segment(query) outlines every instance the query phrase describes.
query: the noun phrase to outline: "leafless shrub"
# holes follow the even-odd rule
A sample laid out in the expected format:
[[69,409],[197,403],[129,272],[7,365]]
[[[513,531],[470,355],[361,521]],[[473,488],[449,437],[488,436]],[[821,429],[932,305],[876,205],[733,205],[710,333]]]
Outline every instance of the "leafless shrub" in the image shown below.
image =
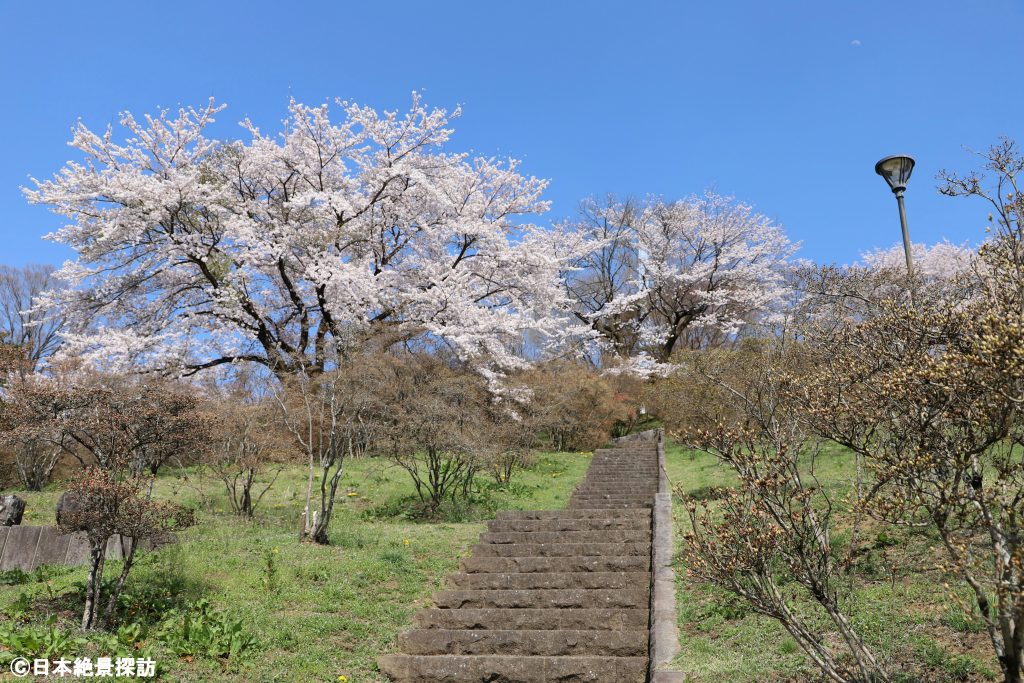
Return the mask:
[[[211,469],[223,483],[233,512],[238,515],[252,518],[262,498],[272,487],[282,470],[288,444],[273,406],[266,401],[254,403],[245,396],[231,395],[218,401],[215,408],[216,418],[216,438],[208,459]],[[262,475],[267,475],[269,479],[258,481]]]
[[383,437],[378,444],[382,452],[410,475],[418,497],[434,514],[443,502],[467,499],[471,493],[475,477],[485,464],[482,454],[491,450],[488,408],[490,397],[486,383],[481,377],[448,364],[437,355],[407,354],[392,360],[387,371],[387,382],[380,388],[386,396],[387,409]]
[[551,362],[524,373],[521,379],[532,395],[529,405],[524,410],[524,417],[535,432],[543,437],[549,446],[556,450],[592,450],[606,442],[618,422],[628,420],[635,416],[635,409],[625,394],[617,394],[612,379],[603,377],[582,365],[565,362]]

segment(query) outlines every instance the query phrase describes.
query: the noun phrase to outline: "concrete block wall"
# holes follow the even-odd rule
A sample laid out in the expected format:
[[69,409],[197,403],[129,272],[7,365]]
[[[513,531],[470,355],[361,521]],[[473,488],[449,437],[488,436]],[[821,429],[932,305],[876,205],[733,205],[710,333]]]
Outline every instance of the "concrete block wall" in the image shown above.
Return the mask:
[[[54,526],[13,526],[0,528],[0,571],[18,569],[28,572],[42,565],[62,565],[75,566],[87,563],[89,558],[89,543],[84,533],[63,534]],[[106,558],[116,560],[124,559],[123,548],[128,540],[116,535],[108,541]]]

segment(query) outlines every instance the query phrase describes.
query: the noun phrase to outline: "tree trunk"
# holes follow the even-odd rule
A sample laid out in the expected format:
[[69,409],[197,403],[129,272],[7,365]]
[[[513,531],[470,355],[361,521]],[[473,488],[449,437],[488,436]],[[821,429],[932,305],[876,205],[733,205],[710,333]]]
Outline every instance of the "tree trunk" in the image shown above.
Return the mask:
[[1016,637],[1004,643],[1004,655],[1000,657],[1000,661],[1004,674],[1004,683],[1021,683],[1021,668],[1022,664],[1021,659],[1021,648],[1019,647],[1018,638]]
[[98,543],[90,538],[90,563],[86,586],[85,602],[81,626],[82,630],[89,630],[95,627],[102,584],[102,571],[106,542]]
[[302,519],[302,529],[300,533],[300,542],[306,540],[311,528],[310,511],[314,470],[314,462],[312,449],[309,452],[308,474],[305,504]]
[[239,506],[241,514],[246,516],[252,518],[254,514],[251,492],[255,476],[254,470],[250,469],[246,474],[241,498],[241,502]]
[[123,545],[127,540],[123,537],[122,536],[121,541],[124,554],[124,563],[121,571],[108,599],[108,603],[104,612],[103,623],[103,628],[109,628],[111,625],[116,612],[117,602],[124,586],[128,575],[133,565],[137,542],[133,539],[127,539],[128,546],[126,550]]

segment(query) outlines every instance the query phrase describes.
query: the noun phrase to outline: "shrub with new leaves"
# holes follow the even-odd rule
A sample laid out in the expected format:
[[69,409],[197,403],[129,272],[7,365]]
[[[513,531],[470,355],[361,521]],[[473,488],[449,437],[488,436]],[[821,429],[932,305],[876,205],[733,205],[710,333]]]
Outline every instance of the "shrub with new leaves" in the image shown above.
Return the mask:
[[[154,476],[163,463],[181,458],[201,456],[210,440],[208,417],[190,391],[169,381],[134,377],[116,377],[80,370],[46,376],[30,375],[9,386],[7,412],[12,428],[1,435],[7,443],[41,443],[76,457],[85,468],[68,486],[70,504],[58,522],[65,531],[85,530],[90,542],[90,561],[82,628],[107,627],[113,619],[118,597],[132,567],[138,542],[190,524],[190,516],[179,507],[151,500],[150,493]],[[121,571],[100,614],[106,544],[115,533],[128,539]]]
[[136,473],[156,474],[162,466],[171,461],[182,463],[202,457],[209,444],[210,419],[193,389],[168,380],[153,377],[119,376],[72,368],[56,369],[48,375],[34,374],[12,383],[7,390],[9,419],[13,427],[3,438],[12,443],[34,443],[61,450],[85,466],[94,464],[104,468],[126,460]]
[[1007,682],[1020,682],[1024,663],[1024,534],[1021,524],[1024,507],[1020,408],[1024,400],[1024,196],[1016,189],[1024,161],[1011,142],[1004,141],[986,154],[986,170],[996,173],[995,190],[987,189],[982,177],[945,174],[946,194],[982,196],[991,201],[996,217],[991,238],[980,251],[971,288],[976,294],[967,300],[946,290],[914,291],[914,296],[882,301],[873,316],[816,330],[807,338],[813,369],[795,396],[804,402],[812,428],[860,453],[872,478],[863,505],[874,516],[898,524],[930,525],[941,538],[947,557],[942,568],[960,577],[969,587]]
[[[733,404],[718,425],[708,428],[690,428],[676,434],[688,446],[710,453],[734,471],[740,484],[714,503],[684,497],[692,531],[684,535],[683,556],[691,575],[722,587],[744,598],[755,610],[777,620],[832,682],[889,681],[887,674],[846,615],[840,595],[839,566],[834,555],[832,528],[833,501],[813,475],[818,448],[803,427],[801,414],[788,396],[794,367],[800,367],[799,353],[791,352],[784,337],[739,355],[727,376],[715,372],[716,365],[693,368],[698,376],[731,397]],[[848,658],[841,658],[823,643],[823,632],[794,605],[794,590],[820,607],[831,626],[840,634]],[[708,404],[702,411],[704,421],[710,421],[719,403]]]

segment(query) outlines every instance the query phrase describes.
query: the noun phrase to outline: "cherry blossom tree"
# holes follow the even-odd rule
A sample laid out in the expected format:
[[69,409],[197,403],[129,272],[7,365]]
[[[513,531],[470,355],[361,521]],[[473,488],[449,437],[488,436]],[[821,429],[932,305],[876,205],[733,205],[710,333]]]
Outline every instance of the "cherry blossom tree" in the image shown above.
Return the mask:
[[590,248],[573,262],[565,275],[568,293],[575,303],[575,316],[598,334],[611,355],[630,360],[631,368],[652,367],[668,362],[676,348],[713,346],[733,338],[751,323],[780,306],[786,294],[784,264],[797,248],[772,221],[732,198],[708,193],[673,202],[656,199],[619,201],[611,197],[601,204],[591,199],[583,203],[580,221],[562,230],[582,237]]
[[[977,251],[965,245],[956,245],[945,240],[932,245],[921,243],[912,243],[911,250],[916,276],[925,280],[949,280],[969,272],[975,266]],[[902,244],[895,244],[886,249],[876,249],[862,254],[863,265],[872,270],[906,271],[904,248]]]
[[48,238],[71,247],[78,255],[56,274],[70,289],[50,293],[38,306],[67,316],[66,353],[112,368],[131,366],[189,374],[239,360],[259,364],[284,377],[302,368],[323,371],[332,356],[344,358],[349,340],[378,331],[400,342],[419,337],[450,346],[460,357],[509,367],[520,364],[509,349],[527,329],[553,340],[566,334],[563,318],[549,314],[567,301],[558,276],[564,261],[554,235],[528,221],[548,208],[542,196],[546,181],[520,174],[518,162],[474,157],[445,150],[453,131],[448,124],[461,113],[426,108],[415,92],[408,112],[382,112],[341,100],[336,121],[330,105],[308,106],[292,101],[280,134],[266,134],[250,121],[242,121],[245,140],[216,140],[206,133],[223,106],[215,104],[137,119],[128,112],[119,118],[127,138],[119,141],[112,128],[100,134],[79,123],[70,143],[84,158],[67,164],[53,177],[24,190],[30,202],[47,206],[70,222]]

